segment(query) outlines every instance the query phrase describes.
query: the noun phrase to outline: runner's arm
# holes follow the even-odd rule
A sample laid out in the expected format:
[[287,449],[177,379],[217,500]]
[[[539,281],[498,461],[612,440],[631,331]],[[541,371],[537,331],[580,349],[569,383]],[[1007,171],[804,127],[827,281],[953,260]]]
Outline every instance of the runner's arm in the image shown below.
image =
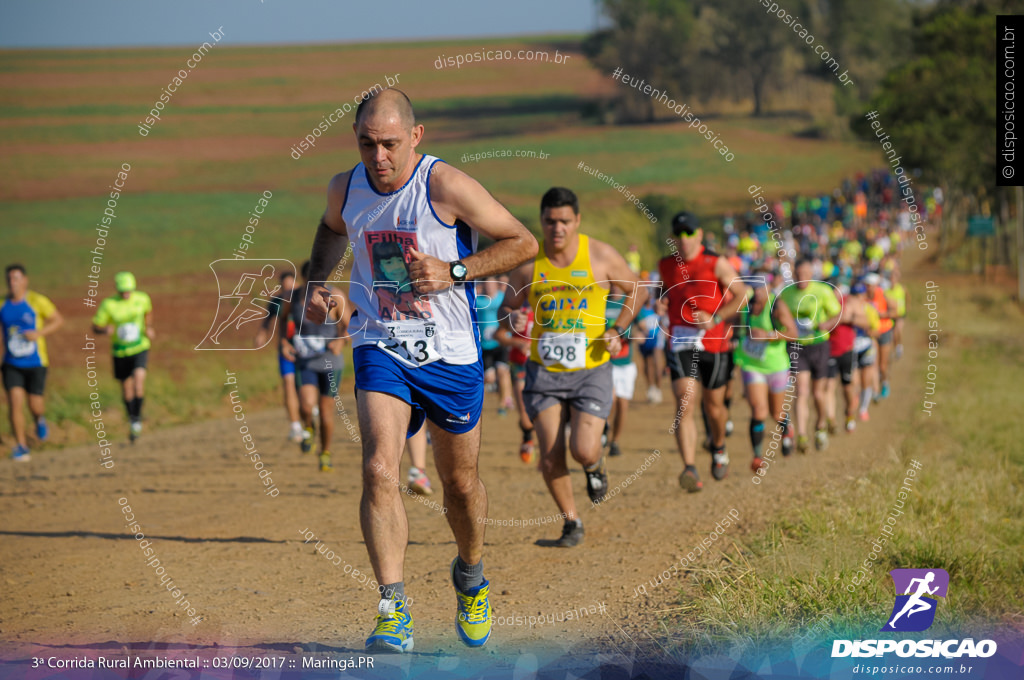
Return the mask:
[[[430,200],[438,217],[447,224],[464,223],[472,229],[494,240],[492,245],[462,260],[468,271],[466,279],[478,279],[506,272],[535,257],[538,251],[537,240],[516,218],[475,180],[461,171],[445,163],[437,163],[431,171]],[[410,264],[410,278],[421,280],[416,290],[421,294],[446,289],[452,284],[448,263],[428,255],[424,255]]]
[[99,308],[93,318],[92,323],[93,331],[100,335],[108,334],[111,321],[107,312],[107,308],[105,304],[101,303]]
[[639,277],[629,268],[628,264],[621,254],[609,244],[600,241],[590,240],[592,262],[596,260],[604,271],[597,277],[599,281],[603,279],[620,288],[626,296],[619,314],[612,328],[607,329],[605,333],[618,337],[622,334],[613,330],[616,326],[624,332],[634,320],[639,309],[646,303],[648,295],[646,288],[639,285]]
[[[716,262],[714,273],[723,290],[723,299],[728,291],[734,296],[729,302],[722,305],[716,313],[722,319],[731,317],[741,310],[747,302],[748,286],[744,283],[735,270],[725,257],[719,257]],[[711,325],[717,325],[718,321]]]
[[144,317],[144,321],[146,328],[146,334],[149,339],[153,340],[155,336],[155,330],[152,325],[152,311],[146,313]]
[[533,261],[528,261],[515,268],[509,275],[508,287],[499,310],[499,322],[501,326],[511,331],[518,337],[522,338],[527,324],[527,316],[519,312],[528,299],[529,287],[533,274]]
[[841,322],[842,312],[843,306],[836,294],[834,287],[827,283],[823,285],[828,287],[829,291],[825,298],[824,305],[827,318],[818,325],[818,330],[831,333]]
[[783,303],[780,299],[775,298],[774,304],[772,312],[772,316],[778,326],[782,326],[782,329],[776,329],[776,337],[771,339],[780,340],[795,341],[800,334],[795,321],[787,305]]
[[26,338],[33,341],[38,337],[42,337],[51,334],[63,324],[64,318],[54,306],[49,315],[45,317],[45,321],[42,327],[34,331],[28,331],[24,333]]
[[[348,247],[349,239],[347,228],[340,213],[345,202],[350,172],[345,172],[334,176],[329,184],[327,194],[327,206],[318,226],[310,257],[310,272],[309,281],[319,282],[328,281],[334,268],[344,255]],[[317,323],[323,323],[330,308],[338,303],[326,296],[326,290],[321,284],[315,287],[318,294],[310,295],[306,313],[307,318]]]

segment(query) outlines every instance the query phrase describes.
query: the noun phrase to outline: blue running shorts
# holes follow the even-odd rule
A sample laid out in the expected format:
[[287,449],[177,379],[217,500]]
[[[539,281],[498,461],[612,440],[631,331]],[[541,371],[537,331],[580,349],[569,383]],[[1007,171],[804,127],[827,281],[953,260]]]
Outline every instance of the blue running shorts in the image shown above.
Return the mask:
[[446,431],[459,434],[471,431],[480,419],[483,403],[483,366],[481,361],[466,365],[448,364],[442,360],[414,368],[405,365],[380,348],[370,345],[364,345],[353,349],[356,390],[379,392],[391,395],[404,401],[413,408],[407,433],[408,438],[420,431],[426,418]]

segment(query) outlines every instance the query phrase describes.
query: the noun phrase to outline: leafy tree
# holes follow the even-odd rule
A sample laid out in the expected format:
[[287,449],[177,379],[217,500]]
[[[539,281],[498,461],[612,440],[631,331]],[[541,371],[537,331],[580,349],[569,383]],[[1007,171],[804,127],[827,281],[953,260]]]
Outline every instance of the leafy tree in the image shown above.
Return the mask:
[[[890,136],[902,159],[903,167],[921,168],[923,180],[943,186],[953,222],[948,225],[954,230],[963,212],[963,196],[978,197],[995,189],[996,67],[995,15],[980,7],[966,10],[949,3],[924,16],[913,37],[914,56],[909,62],[889,73],[869,107],[878,112],[878,120]],[[854,126],[864,136],[874,139],[876,135],[862,117]],[[948,234],[944,228],[942,243],[948,243]]]
[[784,53],[788,47],[789,29],[776,15],[768,15],[761,3],[750,0],[706,0],[701,3],[702,21],[706,21],[710,46],[701,52],[703,57],[726,68],[733,76],[741,79],[750,89],[754,103],[754,116],[763,115],[766,90],[770,83],[782,75]]
[[[619,68],[638,82],[642,80],[678,100],[689,90],[688,73],[685,67],[688,49],[688,40],[693,30],[694,20],[693,10],[688,0],[602,0],[602,11],[611,23],[611,27],[592,36],[584,43],[584,49],[595,65],[609,73]],[[654,121],[658,110],[652,98],[632,87],[624,87],[624,120]]]

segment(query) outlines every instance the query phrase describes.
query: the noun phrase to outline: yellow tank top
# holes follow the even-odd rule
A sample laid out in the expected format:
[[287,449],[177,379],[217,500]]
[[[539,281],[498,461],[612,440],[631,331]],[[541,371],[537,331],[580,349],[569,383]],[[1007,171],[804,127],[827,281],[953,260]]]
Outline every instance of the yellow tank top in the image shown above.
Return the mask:
[[895,284],[888,293],[896,302],[896,308],[897,316],[901,318],[906,316],[906,292],[902,284]]
[[598,285],[592,271],[588,236],[580,234],[577,254],[568,267],[560,268],[552,264],[545,254],[542,244],[534,263],[534,271],[528,299],[530,307],[534,310],[535,321],[531,333],[532,343],[530,359],[552,372],[561,372],[595,368],[607,362],[610,357],[605,341],[600,339],[606,329],[605,307],[608,290]]

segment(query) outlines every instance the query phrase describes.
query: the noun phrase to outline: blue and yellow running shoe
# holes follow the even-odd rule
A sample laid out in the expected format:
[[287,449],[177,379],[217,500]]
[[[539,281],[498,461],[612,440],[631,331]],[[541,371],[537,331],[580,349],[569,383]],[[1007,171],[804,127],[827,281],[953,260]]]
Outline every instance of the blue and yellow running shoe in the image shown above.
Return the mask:
[[381,599],[378,605],[378,613],[375,627],[371,635],[366,639],[365,648],[367,652],[393,652],[400,653],[412,651],[414,646],[413,637],[413,620],[407,609],[407,603],[403,600]]
[[471,589],[469,593],[462,593],[455,584],[455,577],[456,559],[451,562],[451,576],[457,599],[456,629],[463,643],[470,647],[482,647],[489,638],[492,624],[489,600],[489,582],[485,579],[482,585]]

